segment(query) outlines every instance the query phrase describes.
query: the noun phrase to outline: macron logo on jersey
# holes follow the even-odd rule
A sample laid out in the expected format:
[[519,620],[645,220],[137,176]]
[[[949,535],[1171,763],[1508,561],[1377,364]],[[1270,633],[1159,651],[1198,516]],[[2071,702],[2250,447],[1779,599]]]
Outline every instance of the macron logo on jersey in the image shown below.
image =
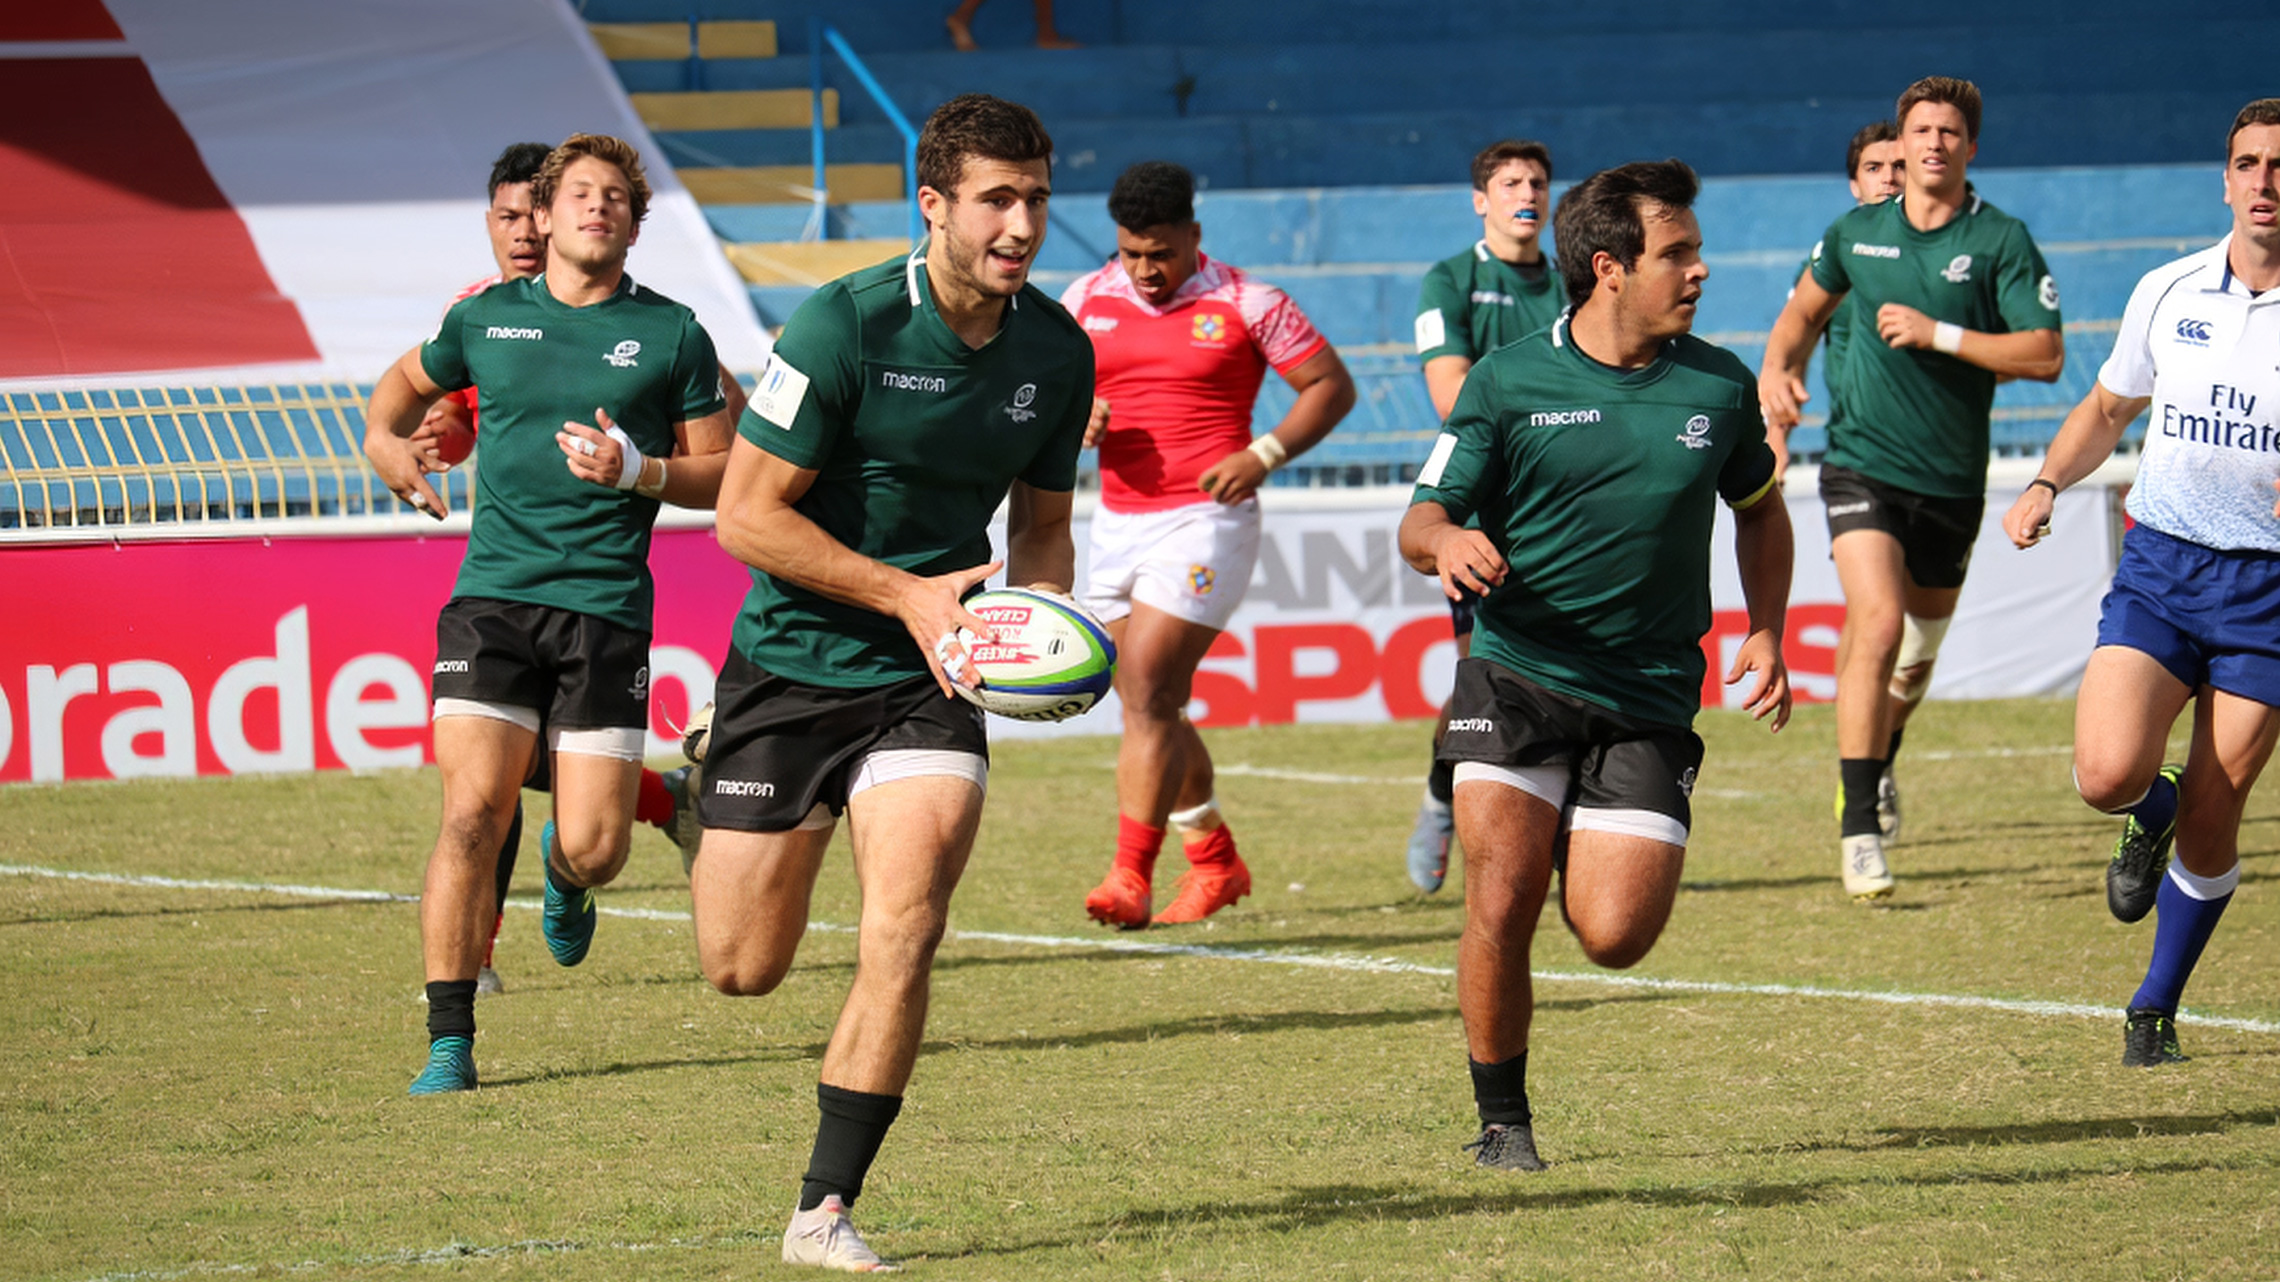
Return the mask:
[[1850,252],[1857,256],[1896,260],[1901,257],[1901,249],[1896,246],[1873,245],[1855,242],[1850,248]]
[[489,339],[532,341],[544,340],[543,329],[532,327],[488,326],[484,336]]
[[949,391],[948,378],[938,375],[919,375],[890,370],[881,370],[881,386],[893,390],[940,394]]
[[713,792],[715,796],[771,798],[776,794],[776,786],[771,782],[718,779],[713,781]]
[[1531,413],[1529,422],[1531,426],[1557,426],[1596,423],[1603,421],[1601,411],[1595,408]]
[[1488,733],[1494,731],[1496,724],[1489,718],[1452,718],[1446,724],[1446,731],[1450,733]]

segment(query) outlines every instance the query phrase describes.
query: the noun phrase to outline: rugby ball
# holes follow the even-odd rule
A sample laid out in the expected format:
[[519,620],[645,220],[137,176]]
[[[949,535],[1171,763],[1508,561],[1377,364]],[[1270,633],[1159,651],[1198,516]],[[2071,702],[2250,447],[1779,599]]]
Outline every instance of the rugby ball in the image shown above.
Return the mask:
[[969,662],[982,683],[979,689],[953,683],[956,693],[987,711],[1021,721],[1050,722],[1065,720],[1088,710],[1111,689],[1116,650],[1105,628],[1074,600],[1022,587],[986,590],[965,600],[966,609],[990,624],[996,639],[988,642],[971,633],[961,633]]

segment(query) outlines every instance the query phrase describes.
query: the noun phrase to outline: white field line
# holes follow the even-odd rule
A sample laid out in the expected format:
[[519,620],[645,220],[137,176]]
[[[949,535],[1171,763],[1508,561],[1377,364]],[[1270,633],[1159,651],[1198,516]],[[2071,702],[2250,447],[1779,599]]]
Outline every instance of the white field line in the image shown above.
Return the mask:
[[[1677,980],[1598,972],[1536,971],[1533,978],[1543,982],[1588,984],[1657,992],[1784,997],[1907,1006],[1978,1009],[2033,1016],[2108,1019],[2119,1009],[2102,1005],[1927,992],[1855,990],[1806,985]],[[1454,977],[1454,968],[1362,954],[1297,952],[1274,949],[1164,943],[1116,936],[1077,937],[952,930],[951,939],[1029,947],[1189,958],[1350,972]],[[0,865],[0,875],[38,877],[157,889],[206,889],[361,902],[412,903],[417,897],[377,891],[230,881],[198,881],[139,875],[78,872],[33,866]],[[2263,1034],[2280,1034],[2280,1021],[2211,1016],[2180,1012],[2177,1023]],[[597,906],[601,915],[647,921],[690,922],[689,912]],[[835,923],[811,922],[810,930],[847,934],[853,927]],[[535,911],[538,899],[508,899],[508,906]]]

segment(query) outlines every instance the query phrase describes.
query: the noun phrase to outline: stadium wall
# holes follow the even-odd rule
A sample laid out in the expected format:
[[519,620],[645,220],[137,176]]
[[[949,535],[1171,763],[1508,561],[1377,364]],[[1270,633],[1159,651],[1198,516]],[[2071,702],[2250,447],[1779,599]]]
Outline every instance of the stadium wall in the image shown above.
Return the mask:
[[[12,541],[7,552],[14,616],[41,621],[0,635],[0,783],[419,766],[433,759],[427,727],[434,616],[449,594],[466,541],[463,515],[439,532],[395,518],[325,524],[323,533],[250,537]],[[1195,716],[1206,727],[1303,722],[1364,722],[1432,716],[1448,689],[1455,658],[1438,586],[1399,563],[1394,540],[1407,489],[1283,491],[1270,496],[1261,563],[1242,608],[1197,675]],[[2016,483],[1991,493],[1974,572],[1943,654],[1934,697],[2052,695],[2072,689],[2094,639],[2097,605],[2112,567],[2112,491],[2088,485],[2061,496],[2051,540],[2028,556],[2012,551],[1997,524],[2019,490]],[[651,754],[671,754],[689,709],[707,701],[747,579],[698,519],[658,530],[650,558],[659,593],[651,661]],[[1833,698],[1835,639],[1844,614],[1810,472],[1791,476],[1788,500],[1799,543],[1786,652],[1801,699]],[[1706,706],[1737,698],[1717,683],[1746,629],[1728,526],[1718,531]],[[1116,734],[1120,715],[1113,699],[1079,719],[1048,728],[992,719],[993,735]],[[1084,547],[1090,520],[1081,513],[1075,537]]]

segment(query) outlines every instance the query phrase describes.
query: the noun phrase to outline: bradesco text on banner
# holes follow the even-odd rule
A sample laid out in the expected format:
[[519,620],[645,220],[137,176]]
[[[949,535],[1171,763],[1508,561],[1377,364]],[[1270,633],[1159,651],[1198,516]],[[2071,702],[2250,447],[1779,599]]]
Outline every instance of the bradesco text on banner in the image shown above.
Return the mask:
[[[436,613],[449,596],[465,544],[464,534],[411,533],[24,544],[1,549],[14,624],[0,636],[0,782],[409,767],[433,760],[428,724]],[[704,529],[659,530],[651,551],[659,598],[649,672],[651,753],[671,753],[690,709],[707,701],[747,579]]]

